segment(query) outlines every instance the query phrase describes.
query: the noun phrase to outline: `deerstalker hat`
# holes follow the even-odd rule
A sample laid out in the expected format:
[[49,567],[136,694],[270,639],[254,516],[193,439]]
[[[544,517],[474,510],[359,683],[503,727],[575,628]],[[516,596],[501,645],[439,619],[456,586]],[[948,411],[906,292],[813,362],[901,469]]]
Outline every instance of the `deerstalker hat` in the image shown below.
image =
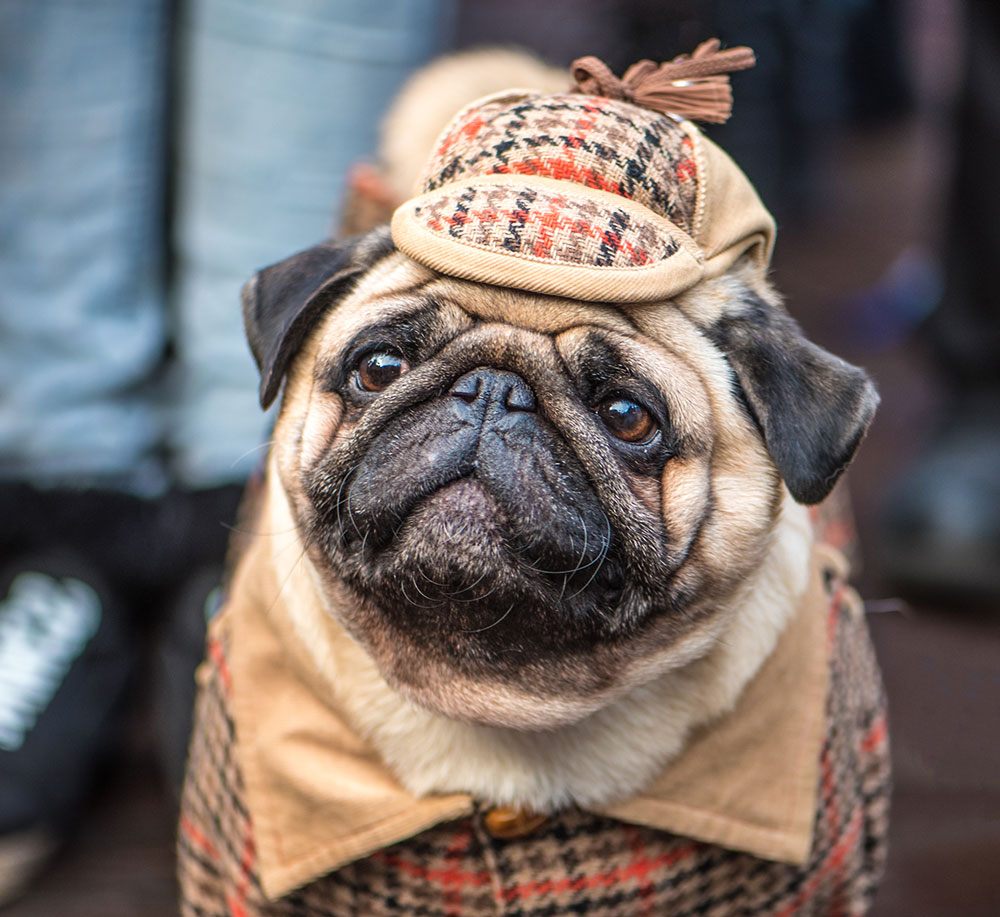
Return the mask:
[[704,120],[726,120],[732,101],[727,77],[718,72],[753,65],[753,53],[745,48],[718,51],[718,41],[704,43],[692,56],[661,65],[641,61],[619,80],[599,61],[588,57],[573,64],[577,88],[554,96],[515,89],[479,99],[460,111],[444,129],[425,168],[416,195],[394,211],[391,233],[398,248],[415,260],[445,274],[481,282],[588,301],[641,302],[664,300],[725,271],[744,253],[766,266],[773,248],[775,224],[748,179],[727,154],[705,136],[686,115]]

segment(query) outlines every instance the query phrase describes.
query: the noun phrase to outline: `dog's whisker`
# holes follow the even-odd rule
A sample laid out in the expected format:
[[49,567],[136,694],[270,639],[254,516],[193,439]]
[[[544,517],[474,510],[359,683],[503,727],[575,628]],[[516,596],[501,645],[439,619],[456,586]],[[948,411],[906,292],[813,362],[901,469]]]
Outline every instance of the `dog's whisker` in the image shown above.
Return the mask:
[[[571,568],[557,569],[550,569],[544,568],[528,560],[521,561],[524,568],[542,574],[555,576],[562,575],[570,575],[588,567],[598,559],[595,559],[581,566],[578,565]],[[519,547],[512,546],[512,550],[516,555],[524,556],[528,551],[528,546]]]
[[363,537],[363,534],[357,524],[351,505],[351,499],[353,491],[353,487],[349,487],[347,490],[345,502],[349,521],[355,532],[359,537]]
[[[419,593],[421,597],[425,599],[429,602],[434,602],[434,599],[426,594],[420,587],[416,580],[412,580],[412,584],[414,588]],[[441,603],[437,603],[437,606],[430,606],[433,607],[439,607]]]
[[276,552],[276,556],[287,556],[289,552],[293,552],[301,546],[303,554],[307,550],[307,546],[303,546],[301,542],[297,540],[294,540],[280,546]]
[[396,540],[399,538],[402,531],[405,525],[406,520],[398,516],[396,516],[398,524],[392,530],[392,540]]
[[[586,555],[586,550],[589,545],[588,538],[588,530],[581,514],[578,513],[584,532],[584,545],[580,554],[580,560],[573,568],[557,569],[547,569],[529,561],[522,561],[525,568],[541,574],[555,576],[572,576],[602,562],[606,556],[610,540],[610,520],[605,516],[606,524],[608,530],[602,551],[591,560],[584,563],[583,560]],[[517,554],[522,555],[528,552],[527,546],[520,547],[512,544],[511,549]]]
[[285,587],[288,583],[298,566],[306,556],[307,549],[304,545],[297,558],[291,565],[288,571],[279,584],[274,597],[268,608],[269,615],[273,612],[278,602]]
[[425,570],[421,569],[420,573],[427,582],[435,586],[442,587],[447,585],[447,583],[441,582],[438,581],[429,576]]
[[230,466],[231,469],[236,467],[243,459],[254,453],[264,449],[268,449],[276,443],[275,439],[270,439],[254,446],[248,449],[234,459]]
[[354,464],[345,475],[338,490],[335,504],[338,529],[344,531],[342,508],[346,507],[348,520],[358,536],[364,537],[354,518],[351,506],[352,481],[361,464]]
[[580,589],[568,598],[572,599],[588,589],[600,571],[607,557],[610,548],[611,538],[611,526],[609,517],[605,516],[606,522],[606,534],[599,557],[600,562],[596,567],[587,581]]
[[431,610],[441,607],[440,603],[436,605],[424,605],[411,599],[406,591],[405,584],[402,580],[400,580],[399,587],[405,601],[414,607],[426,610]]
[[516,603],[512,603],[508,609],[496,620],[490,624],[480,628],[460,631],[461,633],[470,634],[481,633],[494,627],[501,623],[511,612],[515,606]]
[[[474,588],[488,575],[488,571],[484,571],[478,578],[471,583],[454,592],[445,592],[444,595],[450,598],[456,597]],[[427,579],[435,585],[441,586],[445,584],[435,582],[424,574]]]
[[343,525],[341,512],[343,492],[349,480],[359,466],[354,464],[345,474],[338,488],[334,501],[334,508],[338,530],[343,531]]
[[499,587],[499,583],[495,583],[493,587],[484,594],[467,599],[456,599],[454,600],[460,603],[465,604],[482,601],[495,593]]
[[545,569],[528,562],[524,562],[523,566],[527,569],[540,573],[553,576],[566,575],[572,575],[587,569],[601,560],[600,554],[598,556],[584,564],[570,568],[553,570]]
[[578,572],[586,557],[587,548],[589,544],[589,533],[587,525],[582,513],[581,514],[578,510],[576,514],[580,520],[581,526],[583,530],[583,546],[581,550],[580,557],[574,572]]

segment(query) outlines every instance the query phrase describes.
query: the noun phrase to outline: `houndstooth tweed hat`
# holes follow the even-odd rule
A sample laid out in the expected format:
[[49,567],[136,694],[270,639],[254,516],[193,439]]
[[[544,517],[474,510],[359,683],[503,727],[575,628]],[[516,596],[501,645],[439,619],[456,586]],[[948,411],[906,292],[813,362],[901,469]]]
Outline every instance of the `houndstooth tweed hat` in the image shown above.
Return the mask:
[[439,272],[476,281],[589,301],[642,302],[666,299],[723,272],[745,253],[764,266],[769,262],[775,233],[774,222],[743,172],[688,119],[724,121],[732,106],[727,72],[753,65],[753,52],[744,47],[720,51],[718,41],[705,42],[691,55],[659,66],[647,60],[633,66],[620,81],[597,58],[582,58],[573,65],[574,89],[554,96],[513,89],[481,99],[461,110],[444,129],[424,170],[416,196],[396,209],[392,222],[393,239],[402,252]]

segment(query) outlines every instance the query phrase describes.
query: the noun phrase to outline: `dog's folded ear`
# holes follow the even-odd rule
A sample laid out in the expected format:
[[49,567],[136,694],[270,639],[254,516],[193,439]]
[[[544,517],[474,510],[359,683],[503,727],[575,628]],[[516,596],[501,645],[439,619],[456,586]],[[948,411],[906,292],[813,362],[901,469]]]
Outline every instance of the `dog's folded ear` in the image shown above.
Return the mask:
[[395,249],[386,226],[364,235],[340,241],[326,242],[305,250],[260,271],[245,284],[241,294],[244,323],[249,344],[261,375],[259,394],[262,407],[268,408],[277,395],[290,361],[310,331],[329,308],[348,294],[359,277]]
[[769,452],[793,497],[800,503],[811,504],[823,501],[851,460],[870,423],[880,398],[866,373],[807,340],[794,320],[784,312],[751,292],[738,307],[705,330],[715,345],[724,352],[734,371],[751,412],[762,433]]

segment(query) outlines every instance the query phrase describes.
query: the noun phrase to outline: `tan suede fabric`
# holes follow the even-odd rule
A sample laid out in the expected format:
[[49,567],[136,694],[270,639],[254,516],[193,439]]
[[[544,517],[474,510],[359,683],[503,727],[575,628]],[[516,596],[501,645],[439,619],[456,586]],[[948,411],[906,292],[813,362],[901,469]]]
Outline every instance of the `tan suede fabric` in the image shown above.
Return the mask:
[[[268,896],[278,896],[321,875],[439,823],[472,813],[475,801],[465,794],[417,799],[404,790],[369,747],[350,728],[314,664],[289,630],[281,608],[289,587],[301,590],[303,585],[276,582],[267,538],[254,540],[236,570],[229,601],[212,626],[228,642],[238,761],[244,776],[263,889]],[[819,751],[823,743],[827,681],[826,614],[828,603],[821,581],[821,567],[831,565],[817,547],[809,590],[771,657],[745,691],[735,710],[695,736],[684,752],[642,794],[600,810],[603,814],[771,859],[800,864],[808,855],[816,803]],[[298,593],[294,601],[311,600]]]

